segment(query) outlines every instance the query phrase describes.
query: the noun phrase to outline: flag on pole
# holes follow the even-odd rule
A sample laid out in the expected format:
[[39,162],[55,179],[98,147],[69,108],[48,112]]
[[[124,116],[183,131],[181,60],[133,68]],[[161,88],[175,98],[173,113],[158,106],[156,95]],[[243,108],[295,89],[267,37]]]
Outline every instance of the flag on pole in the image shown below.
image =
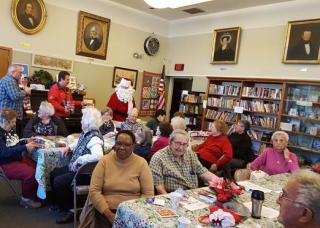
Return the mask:
[[162,73],[161,76],[159,84],[158,91],[159,98],[157,106],[157,110],[164,109],[165,103],[165,83],[164,79],[165,73],[165,65],[163,65]]

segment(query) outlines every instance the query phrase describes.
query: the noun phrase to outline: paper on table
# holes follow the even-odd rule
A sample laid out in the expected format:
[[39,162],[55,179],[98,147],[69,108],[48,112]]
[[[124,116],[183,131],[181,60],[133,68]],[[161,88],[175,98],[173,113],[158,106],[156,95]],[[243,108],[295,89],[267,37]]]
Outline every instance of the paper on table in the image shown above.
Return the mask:
[[272,190],[265,188],[262,187],[252,183],[253,182],[247,181],[241,181],[237,182],[237,184],[242,186],[244,187],[246,191],[253,190],[259,190],[265,192],[263,193],[268,193],[272,192]]
[[181,205],[188,210],[192,211],[197,210],[204,209],[202,208],[207,208],[208,206],[208,204],[202,202],[192,197],[190,197],[189,196],[188,201],[182,202],[180,202]]
[[[275,210],[274,209],[263,206],[262,207],[261,216],[272,219],[277,218],[279,214],[279,211]],[[248,203],[244,203],[244,204],[250,211],[251,213],[252,207],[252,202],[246,202]]]

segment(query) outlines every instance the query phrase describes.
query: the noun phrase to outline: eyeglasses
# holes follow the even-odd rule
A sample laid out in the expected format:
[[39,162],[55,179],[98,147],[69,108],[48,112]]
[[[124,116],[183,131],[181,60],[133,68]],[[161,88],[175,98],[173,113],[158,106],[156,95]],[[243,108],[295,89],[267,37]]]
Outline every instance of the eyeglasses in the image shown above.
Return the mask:
[[304,203],[296,201],[285,196],[285,192],[280,192],[279,197],[277,197],[281,200],[286,200],[290,202],[298,204],[305,205]]
[[189,146],[189,143],[184,143],[173,141],[172,141],[175,145],[177,147],[182,147],[180,146],[184,147],[184,148]]
[[128,147],[132,146],[134,144],[129,143],[125,143],[117,141],[115,143],[116,148],[117,147],[121,147],[122,146],[127,148]]

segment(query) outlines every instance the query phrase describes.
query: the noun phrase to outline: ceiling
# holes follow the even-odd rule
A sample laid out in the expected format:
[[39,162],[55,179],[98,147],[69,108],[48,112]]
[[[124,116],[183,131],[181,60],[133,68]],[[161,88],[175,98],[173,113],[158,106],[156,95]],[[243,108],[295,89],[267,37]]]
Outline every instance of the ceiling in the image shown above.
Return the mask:
[[[169,21],[194,17],[211,14],[225,11],[229,11],[233,10],[253,7],[267,5],[284,2],[293,1],[295,0],[212,0],[208,2],[193,5],[174,9],[169,8],[163,9],[152,9],[142,0],[109,0],[109,1],[123,5],[127,7],[135,9],[142,12],[156,16]],[[197,14],[190,14],[182,11],[191,8],[196,8],[205,11]]]

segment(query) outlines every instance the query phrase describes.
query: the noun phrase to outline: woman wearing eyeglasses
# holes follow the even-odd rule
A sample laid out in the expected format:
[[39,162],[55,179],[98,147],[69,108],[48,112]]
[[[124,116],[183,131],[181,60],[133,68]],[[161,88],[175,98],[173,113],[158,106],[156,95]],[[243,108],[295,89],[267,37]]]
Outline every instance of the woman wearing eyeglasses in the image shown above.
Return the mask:
[[288,145],[289,137],[287,133],[283,131],[277,131],[273,133],[271,139],[273,148],[266,148],[263,154],[262,154],[257,158],[249,165],[252,170],[258,170],[260,169],[267,173],[267,174],[272,175],[289,172],[293,172],[299,169],[297,158],[295,154],[290,152],[287,147]]
[[[97,165],[92,175],[89,193],[89,198],[92,203],[87,202],[86,206],[81,215],[80,222],[81,222],[80,227],[111,227],[114,220],[117,207],[121,202],[142,197],[149,197],[154,195],[153,181],[151,172],[145,159],[133,153],[135,138],[134,134],[131,131],[123,130],[118,132],[115,139],[116,142],[113,150],[102,158]],[[91,204],[93,206],[90,210]]]

